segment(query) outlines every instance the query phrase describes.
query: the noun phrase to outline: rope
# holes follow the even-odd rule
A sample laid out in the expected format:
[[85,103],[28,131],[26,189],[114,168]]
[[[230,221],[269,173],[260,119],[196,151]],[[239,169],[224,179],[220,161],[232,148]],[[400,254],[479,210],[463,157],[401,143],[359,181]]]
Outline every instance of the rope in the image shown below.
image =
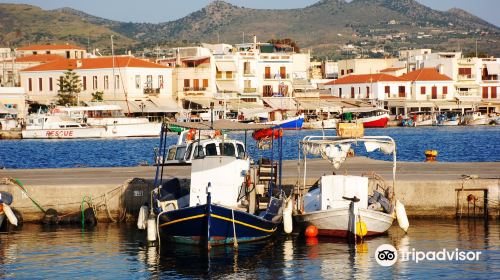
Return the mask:
[[236,249],[238,246],[237,238],[236,234],[235,227],[234,212],[234,209],[231,209],[232,213],[232,217],[233,229],[233,245]]
[[32,198],[32,197],[19,179],[15,178],[12,178],[8,177],[10,178],[5,178],[5,181],[10,184],[18,186],[28,197],[32,202],[40,211],[44,213],[46,212],[35,199]]

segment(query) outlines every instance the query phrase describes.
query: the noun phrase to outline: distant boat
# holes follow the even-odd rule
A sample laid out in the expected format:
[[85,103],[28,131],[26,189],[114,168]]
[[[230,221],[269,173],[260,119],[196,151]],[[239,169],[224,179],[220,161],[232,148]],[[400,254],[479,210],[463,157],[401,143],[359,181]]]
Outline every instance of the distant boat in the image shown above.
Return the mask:
[[336,129],[337,123],[338,123],[338,119],[332,118],[328,118],[330,119],[321,120],[313,119],[306,121],[304,121],[302,128],[305,129]]
[[402,126],[416,127],[417,126],[431,126],[435,124],[436,122],[435,115],[431,114],[431,112],[419,111],[415,112],[411,112],[408,114],[410,118],[403,119],[402,122]]
[[27,119],[26,127],[21,131],[23,139],[66,139],[89,138],[100,138],[106,131],[105,127],[101,126],[91,126],[85,123],[80,123],[68,117],[42,114],[37,114],[35,115],[29,115]]
[[478,111],[469,111],[465,113],[464,118],[464,124],[467,125],[471,126],[480,125],[489,125],[492,120],[491,118],[484,114]]
[[448,112],[441,114],[436,117],[438,127],[439,126],[455,126],[459,125],[461,120],[459,114],[455,112]]
[[360,108],[350,108],[344,109],[344,122],[345,120],[345,115],[353,114],[354,116],[353,121],[362,122],[365,128],[381,128],[386,127],[389,120],[389,116],[388,111],[384,109],[371,107],[366,108],[362,107]]
[[301,115],[285,119],[286,120],[273,121],[269,121],[262,124],[271,125],[273,125],[275,129],[276,128],[281,128],[287,130],[298,130],[302,129],[303,124],[304,120],[304,114],[301,114]]

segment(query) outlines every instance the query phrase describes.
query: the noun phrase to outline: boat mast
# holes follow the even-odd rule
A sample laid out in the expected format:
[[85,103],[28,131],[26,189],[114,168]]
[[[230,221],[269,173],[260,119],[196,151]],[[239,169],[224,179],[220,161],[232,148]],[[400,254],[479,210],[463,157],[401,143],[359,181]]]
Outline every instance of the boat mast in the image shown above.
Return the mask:
[[113,35],[110,36],[111,40],[111,47],[112,61],[112,65],[113,83],[113,96],[116,101],[116,88],[115,67],[115,62],[113,40]]

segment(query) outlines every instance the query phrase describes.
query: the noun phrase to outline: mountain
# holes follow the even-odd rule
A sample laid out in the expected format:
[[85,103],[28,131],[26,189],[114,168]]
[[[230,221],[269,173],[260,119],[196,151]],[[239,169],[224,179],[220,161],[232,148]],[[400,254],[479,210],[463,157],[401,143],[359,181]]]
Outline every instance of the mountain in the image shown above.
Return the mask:
[[[464,50],[472,50],[475,40],[480,37],[479,48],[487,46],[490,54],[500,55],[500,29],[495,26],[463,10],[454,8],[448,11],[437,11],[423,5],[414,0],[355,0],[348,2],[344,0],[322,0],[312,5],[298,9],[254,9],[236,6],[223,1],[214,1],[205,7],[177,20],[155,24],[147,23],[119,22],[97,17],[69,8],[47,11],[32,6],[0,4],[0,27],[11,30],[0,38],[0,43],[20,44],[29,41],[33,42],[48,38],[52,40],[74,40],[85,46],[91,33],[91,46],[109,45],[106,38],[115,33],[122,47],[129,47],[133,45],[137,48],[156,45],[187,45],[201,42],[214,43],[218,42],[239,43],[243,41],[249,42],[254,33],[260,42],[275,38],[290,38],[296,41],[301,48],[311,48],[316,55],[338,56],[342,45],[350,43],[366,50],[375,49],[396,50],[400,48],[426,47],[441,50],[451,50],[459,47]],[[57,29],[46,28],[55,24],[65,26]],[[17,28],[23,32],[16,32]]]
[[87,21],[81,16],[75,13],[69,13],[61,9],[57,10],[47,11],[35,6],[22,4],[0,4],[0,45],[4,46],[17,47],[21,45],[34,44],[57,43],[71,43],[83,46],[98,46],[102,48],[110,48],[110,35],[114,35],[115,42],[118,47],[134,46],[136,41],[110,29],[105,26]]

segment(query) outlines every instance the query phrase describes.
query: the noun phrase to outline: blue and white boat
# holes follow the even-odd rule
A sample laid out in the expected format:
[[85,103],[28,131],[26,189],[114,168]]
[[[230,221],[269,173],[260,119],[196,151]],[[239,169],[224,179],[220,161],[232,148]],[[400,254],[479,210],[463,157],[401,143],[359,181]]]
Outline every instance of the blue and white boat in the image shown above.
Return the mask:
[[[252,179],[255,175],[250,166],[250,160],[246,152],[238,153],[238,142],[231,140],[227,140],[223,137],[204,141],[203,145],[196,146],[194,152],[195,156],[192,160],[189,186],[183,186],[178,179],[162,182],[163,167],[158,166],[152,205],[156,217],[158,238],[162,242],[166,241],[203,246],[209,248],[214,245],[222,245],[226,244],[235,245],[240,242],[247,242],[259,240],[269,237],[276,232],[282,221],[283,196],[281,191],[271,183],[268,188],[270,194],[276,193],[276,196],[268,195],[269,199],[266,209],[259,212],[259,203],[256,199],[257,190]],[[190,123],[169,123],[182,127],[200,130],[231,130],[246,131],[272,127],[268,125],[238,123],[225,120],[219,120],[214,122]],[[162,136],[160,142],[160,151],[166,151],[165,142],[167,129],[165,124],[162,129]],[[277,146],[282,147],[281,141]],[[280,191],[273,193],[273,189]]]
[[302,129],[302,127],[304,120],[304,114],[302,114],[297,116],[285,119],[286,120],[272,121],[266,122],[265,124],[271,125],[275,128],[279,128],[287,130],[298,130]]

